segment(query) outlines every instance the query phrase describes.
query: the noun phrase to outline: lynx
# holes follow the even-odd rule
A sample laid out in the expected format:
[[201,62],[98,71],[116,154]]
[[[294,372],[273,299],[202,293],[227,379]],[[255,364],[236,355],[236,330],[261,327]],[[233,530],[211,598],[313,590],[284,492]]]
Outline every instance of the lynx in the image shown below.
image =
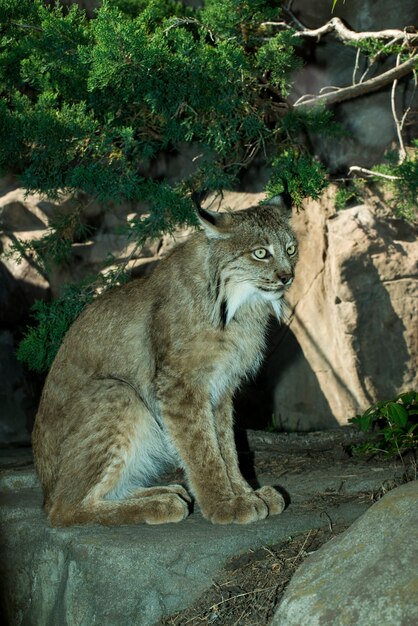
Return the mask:
[[[254,374],[261,363],[270,312],[283,316],[284,293],[293,280],[297,251],[296,239],[289,224],[288,200],[280,195],[272,202],[237,212],[218,213],[200,208],[197,212],[202,227],[161,261],[149,278],[133,280],[98,297],[83,312],[68,331],[47,377],[34,427],[33,444],[36,468],[44,490],[44,506],[52,526],[92,523],[109,525],[178,522],[188,517],[193,495],[204,517],[214,523],[248,523],[283,512],[284,498],[272,487],[266,486],[253,490],[240,473],[233,432],[233,395],[243,379]],[[172,465],[183,468],[189,492],[182,485],[157,486],[157,478]]]

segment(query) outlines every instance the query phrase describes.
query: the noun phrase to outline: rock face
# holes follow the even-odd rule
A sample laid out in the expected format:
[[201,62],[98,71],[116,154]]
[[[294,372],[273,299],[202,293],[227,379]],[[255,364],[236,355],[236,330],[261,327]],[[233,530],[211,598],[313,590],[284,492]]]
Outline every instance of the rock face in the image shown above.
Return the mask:
[[[25,258],[18,264],[12,258],[1,257],[0,262],[0,444],[19,444],[28,443],[39,394],[39,386],[37,377],[31,376],[17,360],[15,354],[19,332],[28,321],[29,309],[36,299],[45,297],[49,292],[49,284]],[[2,181],[2,194],[0,200],[0,253],[6,251],[13,238],[35,237],[45,231],[46,223],[42,219],[42,214],[33,198],[24,198],[23,189],[16,190],[16,185],[7,179]]]
[[2,330],[0,334],[0,443],[28,444],[30,440],[30,433],[37,406],[37,395],[38,389],[36,383],[28,377],[21,363],[16,359],[15,352],[16,346],[13,336],[9,330]]
[[289,325],[276,336],[278,346],[269,356],[266,376],[272,385],[277,375],[274,411],[276,424],[286,429],[313,429],[342,423],[377,400],[390,399],[402,391],[418,387],[418,260],[417,229],[403,221],[379,216],[371,205],[361,205],[337,213],[333,207],[332,190],[320,202],[308,202],[304,211],[295,216],[294,223],[300,242],[300,257],[296,271],[296,279],[289,293],[293,311]]
[[[14,257],[4,256],[0,257],[0,444],[21,444],[29,441],[42,381],[28,371],[17,361],[15,353],[23,329],[34,321],[30,318],[30,308],[36,300],[59,295],[65,284],[77,282],[87,275],[99,272],[108,253],[112,252],[116,259],[122,259],[132,252],[133,244],[129,247],[127,238],[111,233],[112,229],[123,222],[132,211],[132,206],[123,206],[107,213],[95,202],[87,202],[85,198],[66,196],[56,202],[48,201],[38,194],[25,195],[25,190],[17,186],[16,182],[11,178],[2,180],[0,184],[0,253],[8,251],[11,243],[17,240],[38,240],[48,233],[48,219],[58,210],[64,214],[81,205],[85,222],[96,227],[92,240],[74,244],[70,262],[53,268],[48,281],[29,254],[18,263]],[[158,243],[144,247],[140,270],[155,254]]]
[[[30,450],[0,450],[0,602],[2,623],[12,626],[125,626],[130,625],[151,626],[167,615],[186,607],[212,584],[213,578],[229,557],[249,549],[286,542],[288,537],[317,528],[329,527],[329,519],[335,525],[351,523],[367,510],[371,503],[370,494],[378,491],[383,483],[399,480],[405,470],[402,464],[389,464],[377,460],[370,463],[344,454],[344,447],[359,436],[354,429],[339,429],[334,433],[284,434],[247,432],[248,458],[253,459],[244,470],[251,470],[260,484],[277,485],[290,496],[291,503],[282,514],[251,525],[211,525],[196,509],[185,522],[151,527],[144,524],[109,528],[97,526],[64,528],[50,528],[42,508],[42,494],[32,466]],[[175,482],[183,479],[176,474]]]
[[[310,430],[333,427],[366,408],[374,401],[392,398],[399,392],[418,387],[418,261],[417,228],[381,213],[374,198],[367,204],[336,212],[334,205],[334,190],[330,189],[318,202],[307,202],[304,210],[294,215],[293,222],[300,241],[300,258],[289,297],[293,312],[287,327],[272,327],[265,366],[255,385],[249,385],[237,401],[237,414],[246,426],[266,425],[272,418],[275,425],[286,430]],[[93,239],[73,245],[73,260],[68,266],[55,271],[50,284],[25,260],[20,266],[6,258],[0,266],[0,321],[9,334],[1,343],[3,361],[16,364],[11,370],[8,365],[0,379],[0,395],[5,398],[0,411],[3,423],[9,424],[0,431],[0,439],[3,443],[20,441],[12,433],[22,432],[23,415],[15,425],[16,416],[26,409],[8,410],[14,406],[35,406],[37,394],[30,399],[31,382],[14,358],[16,324],[22,326],[27,320],[29,305],[37,298],[59,292],[62,285],[98,270],[109,249],[121,259],[130,253],[126,241],[110,234],[115,222],[125,220],[133,208],[107,213],[90,206],[91,214],[85,218],[98,222]],[[0,239],[6,248],[12,236],[27,237],[45,234],[52,205],[35,196],[24,197],[23,190],[13,189],[3,196],[0,205],[0,215],[4,232]],[[132,258],[134,275],[146,273],[173,244],[172,239],[166,238],[143,249],[141,258]],[[234,211],[258,203],[266,196],[262,193],[226,193],[222,202],[210,204],[212,209],[228,207]],[[175,237],[179,241],[188,232],[180,232]],[[21,382],[16,386],[16,375]]]
[[298,626],[305,624],[317,626],[411,626],[418,623],[418,573],[417,569],[418,553],[417,531],[418,505],[418,481],[413,481],[388,493],[362,516],[344,533],[326,544],[306,560],[293,577],[275,616],[271,626]]

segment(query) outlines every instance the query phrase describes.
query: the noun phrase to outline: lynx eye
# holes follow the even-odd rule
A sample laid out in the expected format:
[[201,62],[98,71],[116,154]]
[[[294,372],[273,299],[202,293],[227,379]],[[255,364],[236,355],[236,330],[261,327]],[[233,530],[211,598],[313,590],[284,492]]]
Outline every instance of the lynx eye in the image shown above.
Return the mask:
[[288,255],[293,257],[296,252],[296,246],[293,244],[289,244],[286,249]]
[[270,255],[269,251],[264,248],[258,248],[253,251],[252,254],[253,257],[258,260],[262,260],[268,258]]

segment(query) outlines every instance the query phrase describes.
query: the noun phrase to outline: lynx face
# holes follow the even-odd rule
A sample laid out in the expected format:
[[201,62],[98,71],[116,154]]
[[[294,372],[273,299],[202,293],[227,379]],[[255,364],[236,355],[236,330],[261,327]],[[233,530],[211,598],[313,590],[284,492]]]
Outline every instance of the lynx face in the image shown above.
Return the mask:
[[243,303],[262,301],[270,303],[276,315],[280,318],[283,314],[283,296],[285,291],[292,283],[298,254],[296,238],[288,222],[288,210],[282,205],[265,205],[239,213],[214,213],[201,210],[200,218],[208,236],[212,241],[212,249],[213,261],[217,260],[217,269],[215,293],[216,305],[214,310],[218,312],[225,325],[229,324]]

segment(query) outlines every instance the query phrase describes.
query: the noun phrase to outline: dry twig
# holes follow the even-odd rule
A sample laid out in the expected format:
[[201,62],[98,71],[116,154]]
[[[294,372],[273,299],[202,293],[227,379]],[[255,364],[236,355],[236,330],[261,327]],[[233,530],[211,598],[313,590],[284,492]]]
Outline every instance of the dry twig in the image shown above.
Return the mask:
[[[391,83],[395,83],[395,88],[399,79],[414,71],[418,62],[418,55],[414,54],[408,59],[402,63],[397,62],[396,67],[366,81],[364,79],[371,66],[369,66],[361,77],[358,83],[354,84],[357,71],[359,67],[359,52],[357,52],[355,67],[353,71],[353,85],[346,87],[340,88],[330,93],[322,93],[317,95],[307,94],[294,103],[293,107],[307,107],[314,104],[320,104],[330,105],[361,96],[378,90]],[[319,40],[324,34],[333,33],[344,43],[368,40],[388,40],[387,46],[402,41],[404,45],[418,43],[418,33],[397,29],[386,29],[378,31],[367,31],[357,32],[350,29],[338,18],[334,17],[322,26],[316,29],[309,29],[292,13],[290,1],[285,10],[297,28],[294,36],[301,37],[315,37]],[[276,22],[269,21],[262,24],[284,28],[289,27],[284,21]],[[397,126],[401,125],[396,117]],[[401,149],[403,143],[400,141]]]
[[[391,108],[394,121],[397,133],[399,145],[399,163],[402,163],[405,159],[407,155],[404,144],[402,134],[401,122],[398,118],[396,110],[396,89],[398,82],[398,78],[395,78],[392,84],[391,93]],[[400,54],[398,54],[396,61],[396,67],[399,67],[400,61]]]
[[390,175],[370,170],[369,169],[358,166],[351,166],[349,169],[348,174],[356,173],[363,174],[367,176],[371,176],[375,177],[375,176],[390,180],[398,180],[401,178],[398,176]]
[[295,102],[293,106],[297,108],[300,107],[306,107],[311,105],[322,104],[328,105],[338,103],[346,100],[351,99],[376,91],[413,71],[418,61],[418,55],[415,55],[406,61],[387,71],[362,83],[355,84],[348,87],[344,87],[330,93],[315,95],[307,95]]
[[[392,39],[397,40],[404,40],[405,42],[414,43],[418,42],[418,32],[407,32],[406,30],[394,29],[386,29],[378,31],[365,31],[359,32],[353,31],[346,26],[338,17],[334,17],[322,26],[316,29],[310,29],[305,26],[298,20],[295,17],[291,11],[287,9],[287,12],[295,23],[298,29],[294,35],[298,37],[312,37],[320,39],[324,35],[330,33],[334,33],[338,39],[344,42],[362,41],[371,39],[378,40]],[[266,22],[265,25],[271,25],[283,27],[283,22]]]

